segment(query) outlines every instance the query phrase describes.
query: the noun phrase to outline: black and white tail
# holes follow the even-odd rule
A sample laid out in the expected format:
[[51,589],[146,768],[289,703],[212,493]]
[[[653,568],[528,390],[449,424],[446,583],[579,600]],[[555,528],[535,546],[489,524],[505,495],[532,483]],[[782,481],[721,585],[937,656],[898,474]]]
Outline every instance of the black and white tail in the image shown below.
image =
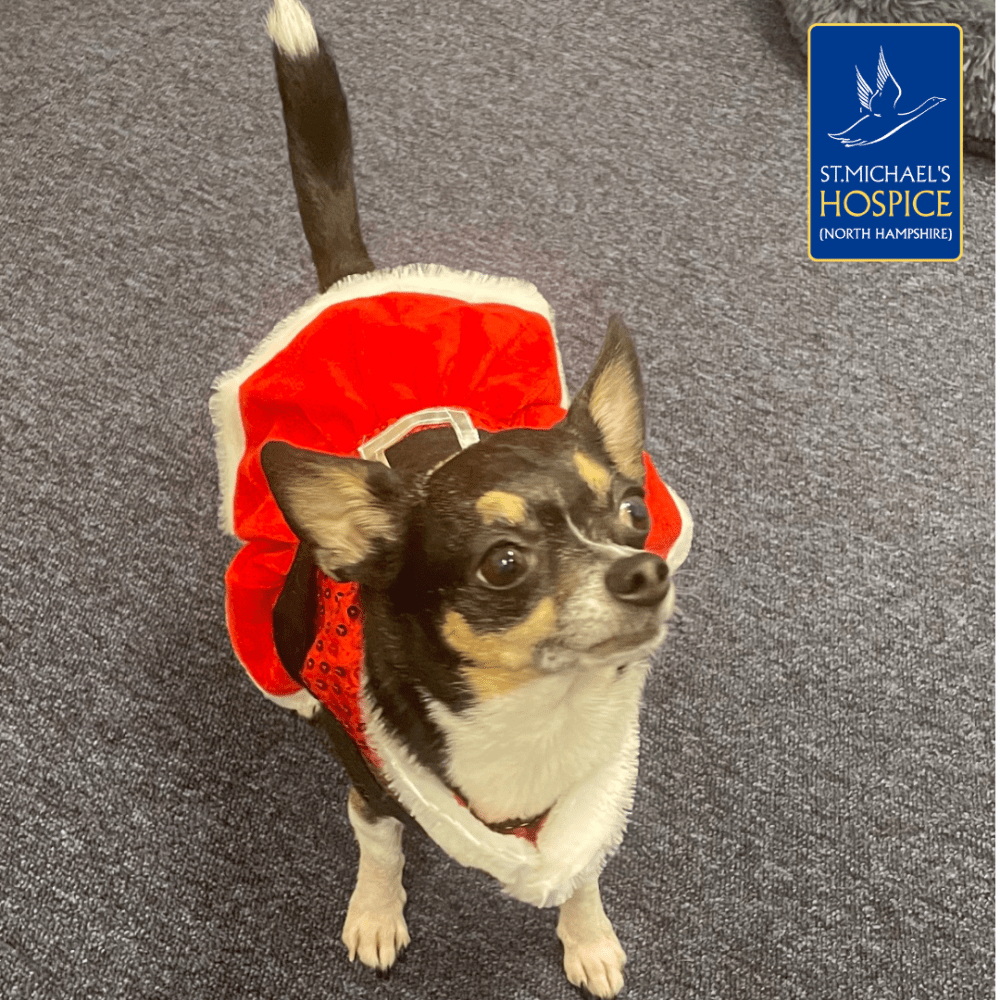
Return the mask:
[[347,106],[333,59],[315,30],[309,14],[298,0],[275,0],[267,18],[267,31],[274,44],[273,53],[286,127],[290,162],[303,227],[310,246],[321,292],[345,276],[375,270],[360,232],[353,175],[351,134]]

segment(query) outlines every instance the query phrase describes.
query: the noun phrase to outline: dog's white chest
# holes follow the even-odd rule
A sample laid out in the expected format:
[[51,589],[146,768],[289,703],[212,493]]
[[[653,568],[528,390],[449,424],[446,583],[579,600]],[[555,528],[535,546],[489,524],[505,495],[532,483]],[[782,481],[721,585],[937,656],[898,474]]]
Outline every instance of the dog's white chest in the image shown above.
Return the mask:
[[565,671],[536,679],[515,690],[486,701],[462,713],[454,713],[437,702],[430,706],[432,717],[447,736],[448,772],[450,783],[468,799],[476,815],[488,822],[530,818],[549,808],[567,792],[617,754],[634,723],[649,663],[641,661],[622,668],[609,667]]

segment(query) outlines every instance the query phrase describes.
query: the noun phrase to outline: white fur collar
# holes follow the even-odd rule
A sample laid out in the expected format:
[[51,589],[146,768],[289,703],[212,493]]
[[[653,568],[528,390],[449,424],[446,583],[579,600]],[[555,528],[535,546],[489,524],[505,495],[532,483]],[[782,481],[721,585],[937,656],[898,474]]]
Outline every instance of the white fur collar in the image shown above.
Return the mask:
[[632,667],[637,673],[634,695],[627,709],[620,745],[599,765],[563,792],[550,811],[534,845],[525,840],[491,830],[456,800],[452,790],[424,766],[391,734],[377,710],[373,711],[366,696],[363,700],[367,741],[383,761],[383,774],[393,795],[434,841],[460,864],[481,869],[496,878],[510,896],[542,908],[563,903],[579,885],[595,879],[621,842],[632,803],[637,772],[639,740],[638,729],[639,703],[647,666],[643,664]]

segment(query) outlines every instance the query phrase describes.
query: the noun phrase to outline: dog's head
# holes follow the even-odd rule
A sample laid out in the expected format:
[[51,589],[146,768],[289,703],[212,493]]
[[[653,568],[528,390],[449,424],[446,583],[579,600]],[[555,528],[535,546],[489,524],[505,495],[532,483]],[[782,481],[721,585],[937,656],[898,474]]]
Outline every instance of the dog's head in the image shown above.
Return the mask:
[[549,430],[517,429],[496,433],[462,451],[429,472],[409,477],[378,463],[302,451],[282,442],[268,442],[261,455],[271,490],[288,523],[327,575],[361,583],[366,618],[382,632],[398,633],[398,649],[413,644],[438,650],[437,659],[453,668],[454,680],[476,701],[499,695],[544,673],[640,660],[661,642],[673,604],[673,588],[665,561],[642,549],[651,524],[643,495],[644,396],[635,349],[623,323],[613,318],[595,368],[562,422]]

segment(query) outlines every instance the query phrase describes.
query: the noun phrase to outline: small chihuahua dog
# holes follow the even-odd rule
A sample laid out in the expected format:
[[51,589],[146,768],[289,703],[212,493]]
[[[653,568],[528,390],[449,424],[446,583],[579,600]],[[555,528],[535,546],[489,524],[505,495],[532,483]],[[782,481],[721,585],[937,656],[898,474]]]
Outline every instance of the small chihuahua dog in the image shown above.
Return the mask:
[[[676,596],[672,576],[690,546],[690,519],[683,504],[657,478],[644,454],[643,394],[635,348],[621,319],[613,318],[593,372],[555,426],[483,430],[435,413],[358,456],[300,447],[276,435],[261,445],[258,468],[298,547],[269,622],[283,670],[315,695],[296,706],[327,732],[353,781],[347,808],[360,848],[360,863],[342,934],[351,959],[385,971],[410,941],[404,917],[402,826],[421,828],[458,861],[488,870],[516,897],[539,906],[558,905],[565,971],[570,982],[602,998],[622,990],[625,954],[602,906],[597,876],[621,840],[635,784],[639,703],[652,654],[664,639]],[[321,305],[345,288],[363,298],[376,273],[362,239],[356,205],[347,107],[333,60],[299,0],[275,0],[268,19],[299,210],[318,274]],[[668,507],[678,526],[656,553],[643,548],[658,521],[657,504]],[[355,687],[342,651],[358,629]],[[345,713],[330,708],[328,680],[354,706]],[[336,656],[324,647],[324,635],[342,644]]]

